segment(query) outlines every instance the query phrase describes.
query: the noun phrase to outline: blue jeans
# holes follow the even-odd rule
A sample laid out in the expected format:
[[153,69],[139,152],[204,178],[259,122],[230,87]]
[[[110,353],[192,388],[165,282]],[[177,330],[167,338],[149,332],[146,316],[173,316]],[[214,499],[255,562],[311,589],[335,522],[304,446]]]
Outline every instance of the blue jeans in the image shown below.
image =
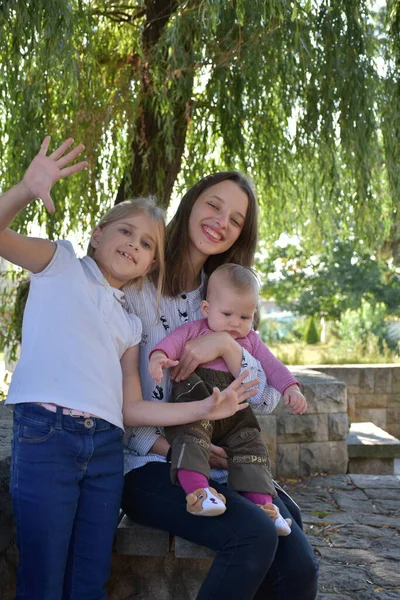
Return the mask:
[[[290,536],[278,538],[272,519],[255,505],[231,489],[212,481],[209,482],[219,492],[224,494],[227,500],[227,510],[223,515],[213,518],[193,516],[186,511],[185,492],[170,481],[170,464],[153,462],[128,473],[125,478],[122,506],[125,513],[136,522],[158,528],[215,550],[216,556],[197,596],[198,600],[315,600],[317,593],[318,565],[308,540],[295,521]],[[291,516],[279,497],[273,500],[285,518]]]
[[113,539],[118,521],[123,479],[123,463],[122,430],[102,419],[64,416],[59,407],[55,414],[35,403],[19,404],[14,407],[14,422],[12,459],[11,492],[16,523],[19,558],[16,600],[104,600],[106,596],[105,584],[109,575]]

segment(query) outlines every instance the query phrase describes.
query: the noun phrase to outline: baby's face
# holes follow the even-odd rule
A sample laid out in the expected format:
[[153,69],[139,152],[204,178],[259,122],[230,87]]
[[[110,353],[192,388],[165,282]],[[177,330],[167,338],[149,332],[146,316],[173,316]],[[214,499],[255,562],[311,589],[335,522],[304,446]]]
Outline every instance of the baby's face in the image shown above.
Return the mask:
[[235,339],[246,337],[251,330],[254,316],[257,304],[257,300],[252,293],[241,293],[226,287],[221,287],[221,289],[216,289],[215,281],[211,289],[208,289],[207,300],[202,303],[202,309],[203,315],[207,318],[209,328],[216,332],[228,332]]

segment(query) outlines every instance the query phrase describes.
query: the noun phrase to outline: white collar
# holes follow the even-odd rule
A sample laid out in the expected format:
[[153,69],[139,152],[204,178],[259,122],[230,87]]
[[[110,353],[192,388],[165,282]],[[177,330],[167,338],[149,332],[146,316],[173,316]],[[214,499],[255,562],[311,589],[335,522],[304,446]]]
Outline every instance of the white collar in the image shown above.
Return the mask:
[[84,264],[88,269],[94,278],[99,284],[105,288],[110,288],[113,294],[117,301],[124,305],[125,295],[121,289],[111,286],[105,277],[103,273],[94,259],[86,255],[81,259]]

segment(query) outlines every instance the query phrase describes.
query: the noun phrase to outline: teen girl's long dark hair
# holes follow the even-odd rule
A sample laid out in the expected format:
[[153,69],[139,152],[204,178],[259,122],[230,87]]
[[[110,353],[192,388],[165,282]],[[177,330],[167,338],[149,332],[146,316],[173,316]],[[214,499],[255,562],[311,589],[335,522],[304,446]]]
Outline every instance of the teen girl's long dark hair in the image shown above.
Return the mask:
[[187,280],[187,272],[192,266],[188,264],[189,248],[189,220],[193,206],[200,195],[210,187],[227,180],[233,181],[248,196],[248,205],[245,222],[242,231],[232,247],[220,254],[211,256],[206,260],[204,267],[206,274],[210,275],[219,265],[226,263],[236,263],[248,267],[252,265],[257,242],[258,216],[258,206],[253,183],[238,171],[226,171],[207,176],[190,188],[183,197],[175,214],[166,229],[166,244],[165,253],[166,275],[163,293],[172,297],[176,296],[184,292]]

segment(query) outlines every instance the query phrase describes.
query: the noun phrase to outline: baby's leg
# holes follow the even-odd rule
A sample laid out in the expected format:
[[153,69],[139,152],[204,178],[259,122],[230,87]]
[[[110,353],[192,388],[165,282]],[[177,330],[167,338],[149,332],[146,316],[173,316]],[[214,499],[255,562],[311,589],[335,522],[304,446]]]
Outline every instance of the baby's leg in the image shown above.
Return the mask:
[[[216,516],[222,514],[226,509],[224,497],[209,486],[208,480],[210,473],[209,459],[211,439],[214,423],[207,420],[204,420],[182,425],[163,428],[167,440],[171,446],[171,479],[173,483],[179,482],[186,493],[187,509],[191,514],[201,516]],[[170,402],[179,402],[198,401],[204,399],[212,393],[212,386],[206,382],[195,372],[185,382],[174,383]],[[202,374],[209,375],[208,370],[203,368]]]
[[214,488],[210,487],[207,478],[202,474],[197,472],[184,469],[178,469],[177,474],[177,479],[186,493],[187,509],[191,514],[198,516],[217,516],[224,513],[226,509],[226,502],[225,497],[217,492]]
[[269,494],[265,494],[253,492],[242,492],[242,495],[249,500],[254,503],[258,505],[263,506],[268,503],[272,503],[272,496]]
[[228,485],[239,492],[250,501],[261,507],[273,520],[280,536],[290,535],[290,523],[283,519],[278,509],[273,503],[273,498],[277,496],[269,468],[269,461],[268,452],[262,438],[256,418],[250,407],[238,415],[233,427],[225,437],[226,450],[229,458],[228,463]]
[[273,519],[279,536],[285,536],[290,535],[291,531],[290,527],[292,523],[292,519],[284,519],[280,514],[279,509],[276,505],[272,503],[272,496],[268,494],[262,494],[250,492],[242,492],[242,495],[249,500],[259,506]]

